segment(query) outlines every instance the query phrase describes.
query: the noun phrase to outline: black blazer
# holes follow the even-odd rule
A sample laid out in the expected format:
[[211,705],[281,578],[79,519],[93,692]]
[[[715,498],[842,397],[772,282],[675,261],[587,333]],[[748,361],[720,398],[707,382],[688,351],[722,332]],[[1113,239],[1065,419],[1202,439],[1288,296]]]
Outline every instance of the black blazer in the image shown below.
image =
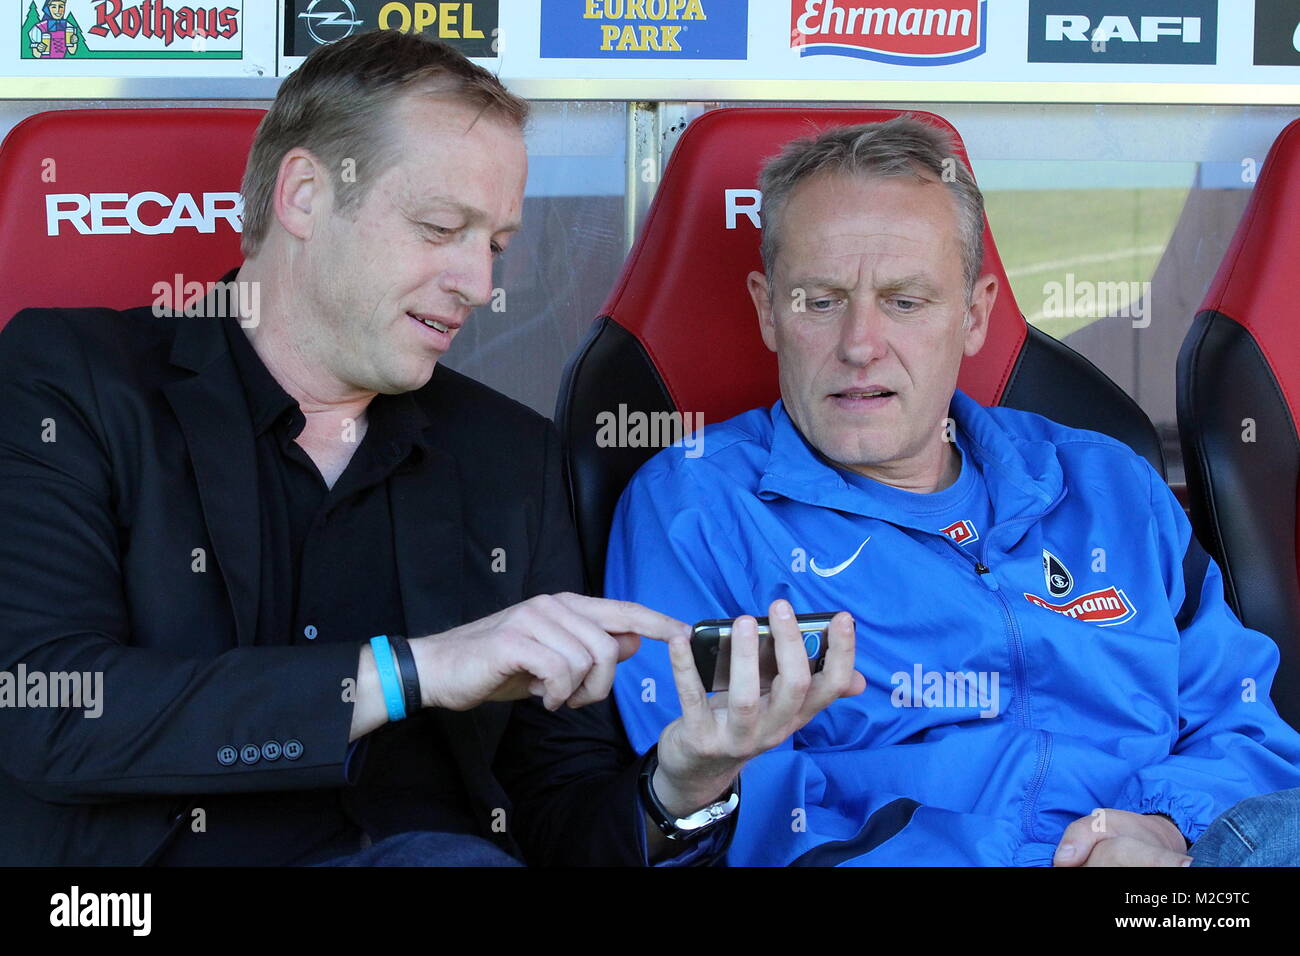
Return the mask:
[[[0,707],[0,864],[132,864],[152,861],[205,795],[342,787],[352,704],[343,700],[342,681],[355,676],[359,644],[255,647],[260,553],[254,441],[249,411],[217,319],[156,316],[142,308],[121,312],[105,309],[23,310],[0,333],[0,670],[102,672],[102,716],[58,709]],[[417,469],[397,470],[391,484],[402,603],[411,636],[440,632],[542,592],[582,591],[582,575],[554,427],[543,416],[441,365],[416,396],[431,420],[436,453]],[[639,768],[610,702],[552,714],[532,702],[484,705],[468,713],[438,711],[486,837],[535,864],[640,863],[643,827],[635,785]],[[221,762],[221,749],[272,741],[301,743],[298,759]],[[505,548],[505,572],[491,570],[495,548]]]

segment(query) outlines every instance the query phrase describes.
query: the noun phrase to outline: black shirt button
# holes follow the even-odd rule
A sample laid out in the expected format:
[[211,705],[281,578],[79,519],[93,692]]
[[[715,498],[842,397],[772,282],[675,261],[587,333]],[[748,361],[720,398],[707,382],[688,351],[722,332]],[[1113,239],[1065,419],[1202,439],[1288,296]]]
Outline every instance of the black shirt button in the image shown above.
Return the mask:
[[262,758],[268,761],[273,761],[278,760],[282,753],[281,746],[278,741],[272,740],[262,744],[261,753]]
[[217,758],[219,763],[224,766],[230,766],[234,764],[238,758],[236,750],[231,745],[227,745],[220,748],[217,753]]
[[260,749],[257,745],[247,744],[241,750],[240,757],[243,762],[250,765],[255,764],[260,758]]
[[289,760],[297,760],[303,754],[303,744],[298,739],[291,739],[283,745],[283,756]]

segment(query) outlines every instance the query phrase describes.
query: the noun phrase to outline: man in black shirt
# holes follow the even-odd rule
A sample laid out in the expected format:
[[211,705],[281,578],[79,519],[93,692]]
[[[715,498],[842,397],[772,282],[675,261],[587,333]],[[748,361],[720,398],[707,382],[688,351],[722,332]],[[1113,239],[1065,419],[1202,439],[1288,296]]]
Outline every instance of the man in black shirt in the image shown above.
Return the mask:
[[[531,411],[438,364],[471,310],[491,296],[492,264],[519,226],[526,168],[521,129],[528,107],[449,46],[381,30],[318,49],[287,79],[257,133],[244,181],[244,265],[203,304],[203,317],[155,316],[148,310],[24,310],[0,334],[0,667],[103,675],[103,713],[93,720],[60,708],[0,709],[0,863],[313,863],[336,861],[601,863],[710,862],[725,849],[739,801],[728,770],[737,757],[766,750],[855,686],[852,636],[841,620],[822,672],[810,678],[797,629],[778,632],[789,679],[759,699],[756,647],[738,639],[728,706],[707,707],[690,663],[687,626],[639,605],[585,597],[554,427]],[[641,636],[671,641],[687,716],[665,730],[659,751],[635,758],[608,699],[615,665],[635,650]]]
[[[295,441],[306,423],[302,410],[264,366],[235,316],[219,317],[252,419],[257,467],[261,553],[258,634],[280,636],[289,644],[351,640],[369,633],[406,634],[394,548],[388,475],[409,459],[414,466],[431,444],[430,420],[411,393],[376,396],[367,407],[367,440],[360,442],[348,466],[331,488],[326,486],[314,462]],[[242,842],[242,862],[306,862],[353,852],[362,838],[377,841],[407,831],[477,834],[473,810],[440,726],[431,712],[423,711],[361,737],[360,771],[352,788],[264,794],[206,801],[208,825],[201,835],[184,828],[158,861],[164,864],[217,864],[230,859],[231,841]],[[238,281],[236,269],[221,278],[222,287]]]

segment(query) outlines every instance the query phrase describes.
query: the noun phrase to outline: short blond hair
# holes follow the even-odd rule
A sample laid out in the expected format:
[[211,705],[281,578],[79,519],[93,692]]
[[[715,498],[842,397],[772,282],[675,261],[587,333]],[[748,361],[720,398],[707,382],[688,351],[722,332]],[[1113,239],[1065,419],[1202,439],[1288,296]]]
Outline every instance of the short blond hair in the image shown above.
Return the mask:
[[[241,248],[245,258],[254,254],[264,241],[272,216],[272,196],[284,153],[299,147],[309,150],[330,169],[339,171],[332,181],[340,210],[353,209],[361,202],[377,171],[393,161],[396,147],[389,118],[396,101],[409,91],[457,101],[523,128],[530,112],[527,102],[510,93],[494,74],[473,63],[450,45],[424,35],[376,29],[318,48],[283,82],[272,105],[257,129],[241,186],[244,202]],[[345,158],[354,161],[353,176],[341,176]]]

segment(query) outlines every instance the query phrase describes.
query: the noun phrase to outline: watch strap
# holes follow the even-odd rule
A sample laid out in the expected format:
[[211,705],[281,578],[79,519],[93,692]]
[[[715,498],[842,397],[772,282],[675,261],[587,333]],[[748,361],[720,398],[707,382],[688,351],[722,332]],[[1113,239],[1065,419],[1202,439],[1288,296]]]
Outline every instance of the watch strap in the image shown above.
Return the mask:
[[660,831],[668,839],[676,841],[689,840],[697,838],[734,813],[739,806],[739,777],[734,781],[728,794],[721,799],[683,818],[677,818],[663,806],[653,788],[653,778],[658,765],[657,744],[648,751],[640,773],[639,782],[645,810]]

